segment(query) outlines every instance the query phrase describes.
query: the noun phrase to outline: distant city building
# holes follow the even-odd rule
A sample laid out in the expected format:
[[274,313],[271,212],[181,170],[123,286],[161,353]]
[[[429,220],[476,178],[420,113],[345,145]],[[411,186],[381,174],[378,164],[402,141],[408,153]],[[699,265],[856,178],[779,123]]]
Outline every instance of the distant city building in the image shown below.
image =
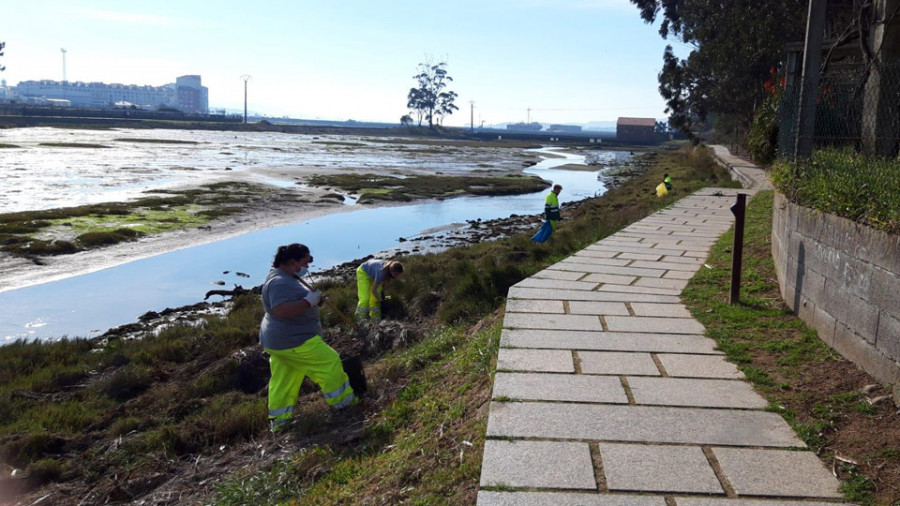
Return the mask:
[[616,140],[623,142],[646,143],[653,143],[657,141],[657,137],[654,131],[656,123],[655,118],[645,118],[619,117],[616,126]]
[[578,133],[582,131],[582,127],[577,125],[551,124],[548,128],[547,132],[572,133]]
[[506,130],[517,131],[541,131],[543,127],[541,123],[535,122],[527,123],[522,122],[518,123],[506,124]]
[[201,76],[197,75],[178,76],[175,84],[177,95],[177,108],[183,112],[208,113],[208,88],[201,86]]
[[121,103],[127,103],[139,108],[148,109],[158,109],[162,107],[174,108],[186,113],[208,113],[208,88],[202,86],[200,76],[192,75],[178,77],[175,83],[161,86],[109,84],[43,80],[37,81],[21,81],[13,90],[18,99],[26,103],[53,104],[60,100],[67,101],[74,107],[107,108],[122,107]]

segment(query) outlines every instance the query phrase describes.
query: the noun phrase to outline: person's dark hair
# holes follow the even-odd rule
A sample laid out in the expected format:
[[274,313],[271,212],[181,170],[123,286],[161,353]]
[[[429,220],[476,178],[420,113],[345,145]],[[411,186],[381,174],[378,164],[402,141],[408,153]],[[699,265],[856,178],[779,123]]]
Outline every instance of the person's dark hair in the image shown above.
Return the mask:
[[291,260],[298,260],[304,258],[311,253],[309,249],[305,244],[293,243],[288,245],[279,246],[275,255],[272,266],[277,268],[284,263]]
[[404,267],[400,262],[396,261],[390,261],[385,267],[389,274],[390,274],[392,278],[394,274],[399,274],[404,272]]

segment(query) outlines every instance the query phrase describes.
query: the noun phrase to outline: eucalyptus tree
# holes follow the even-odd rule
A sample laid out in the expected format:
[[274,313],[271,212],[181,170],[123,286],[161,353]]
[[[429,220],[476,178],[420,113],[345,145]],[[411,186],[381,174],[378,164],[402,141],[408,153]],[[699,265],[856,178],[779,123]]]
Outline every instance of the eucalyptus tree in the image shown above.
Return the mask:
[[764,98],[766,91],[763,85],[770,76],[771,67],[782,64],[786,42],[803,41],[807,0],[629,0],[638,7],[644,21],[651,24],[660,19],[659,33],[664,39],[675,38],[692,48],[685,60],[676,56],[670,44],[663,54],[663,67],[659,74],[659,90],[666,103],[671,127],[680,129],[691,135],[691,126],[706,119],[713,112],[745,130],[752,121],[754,109]]
[[416,80],[417,85],[409,90],[407,107],[416,114],[420,126],[423,118],[428,121],[429,127],[434,127],[436,121],[440,124],[445,116],[452,114],[458,107],[453,103],[458,95],[454,92],[446,89],[447,85],[454,80],[449,75],[446,68],[446,62],[434,63],[428,61],[418,64],[419,73],[412,78]]

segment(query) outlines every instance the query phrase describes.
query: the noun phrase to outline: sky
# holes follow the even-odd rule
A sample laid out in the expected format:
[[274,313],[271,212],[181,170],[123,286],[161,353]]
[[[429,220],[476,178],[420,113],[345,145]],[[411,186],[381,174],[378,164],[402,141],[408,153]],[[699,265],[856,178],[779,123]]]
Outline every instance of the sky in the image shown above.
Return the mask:
[[266,1],[198,0],[90,0],[70,1],[30,0],[0,14],[0,41],[6,42],[0,76],[11,86],[25,80],[62,80],[64,63],[66,80],[161,86],[187,74],[198,74],[209,91],[209,108],[243,112],[245,75],[248,111],[268,116],[310,119],[397,122],[406,112],[407,95],[421,62],[445,62],[459,110],[443,121],[448,126],[491,125],[524,121],[571,124],[614,121],[620,116],[666,118],[665,105],[659,94],[657,78],[666,44],[674,45],[676,53],[685,57],[690,48],[659,36],[657,26],[645,24],[629,0],[461,0],[434,2],[418,0]]

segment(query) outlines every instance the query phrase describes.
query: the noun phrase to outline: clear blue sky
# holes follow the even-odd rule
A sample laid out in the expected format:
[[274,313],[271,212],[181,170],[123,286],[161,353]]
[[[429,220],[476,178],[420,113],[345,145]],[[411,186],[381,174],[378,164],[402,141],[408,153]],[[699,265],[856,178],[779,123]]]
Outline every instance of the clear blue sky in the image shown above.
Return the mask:
[[[665,118],[664,104],[656,88],[665,44],[654,27],[643,23],[636,8],[626,0],[461,0],[438,2],[404,0],[282,1],[182,0],[126,1],[83,0],[78,2],[31,0],[7,7],[0,18],[0,40],[8,44],[0,61],[8,69],[0,75],[10,86],[25,80],[63,80],[63,47],[66,51],[66,77],[70,81],[163,85],[183,74],[199,74],[209,90],[209,107],[243,110],[243,74],[248,75],[248,110],[270,116],[396,122],[406,111],[406,96],[420,61],[446,61],[460,110],[446,120],[445,125],[469,126],[471,101],[475,101],[474,120],[490,124],[530,120],[551,123],[582,123],[614,120],[620,116]],[[674,44],[679,55],[688,49]]]

